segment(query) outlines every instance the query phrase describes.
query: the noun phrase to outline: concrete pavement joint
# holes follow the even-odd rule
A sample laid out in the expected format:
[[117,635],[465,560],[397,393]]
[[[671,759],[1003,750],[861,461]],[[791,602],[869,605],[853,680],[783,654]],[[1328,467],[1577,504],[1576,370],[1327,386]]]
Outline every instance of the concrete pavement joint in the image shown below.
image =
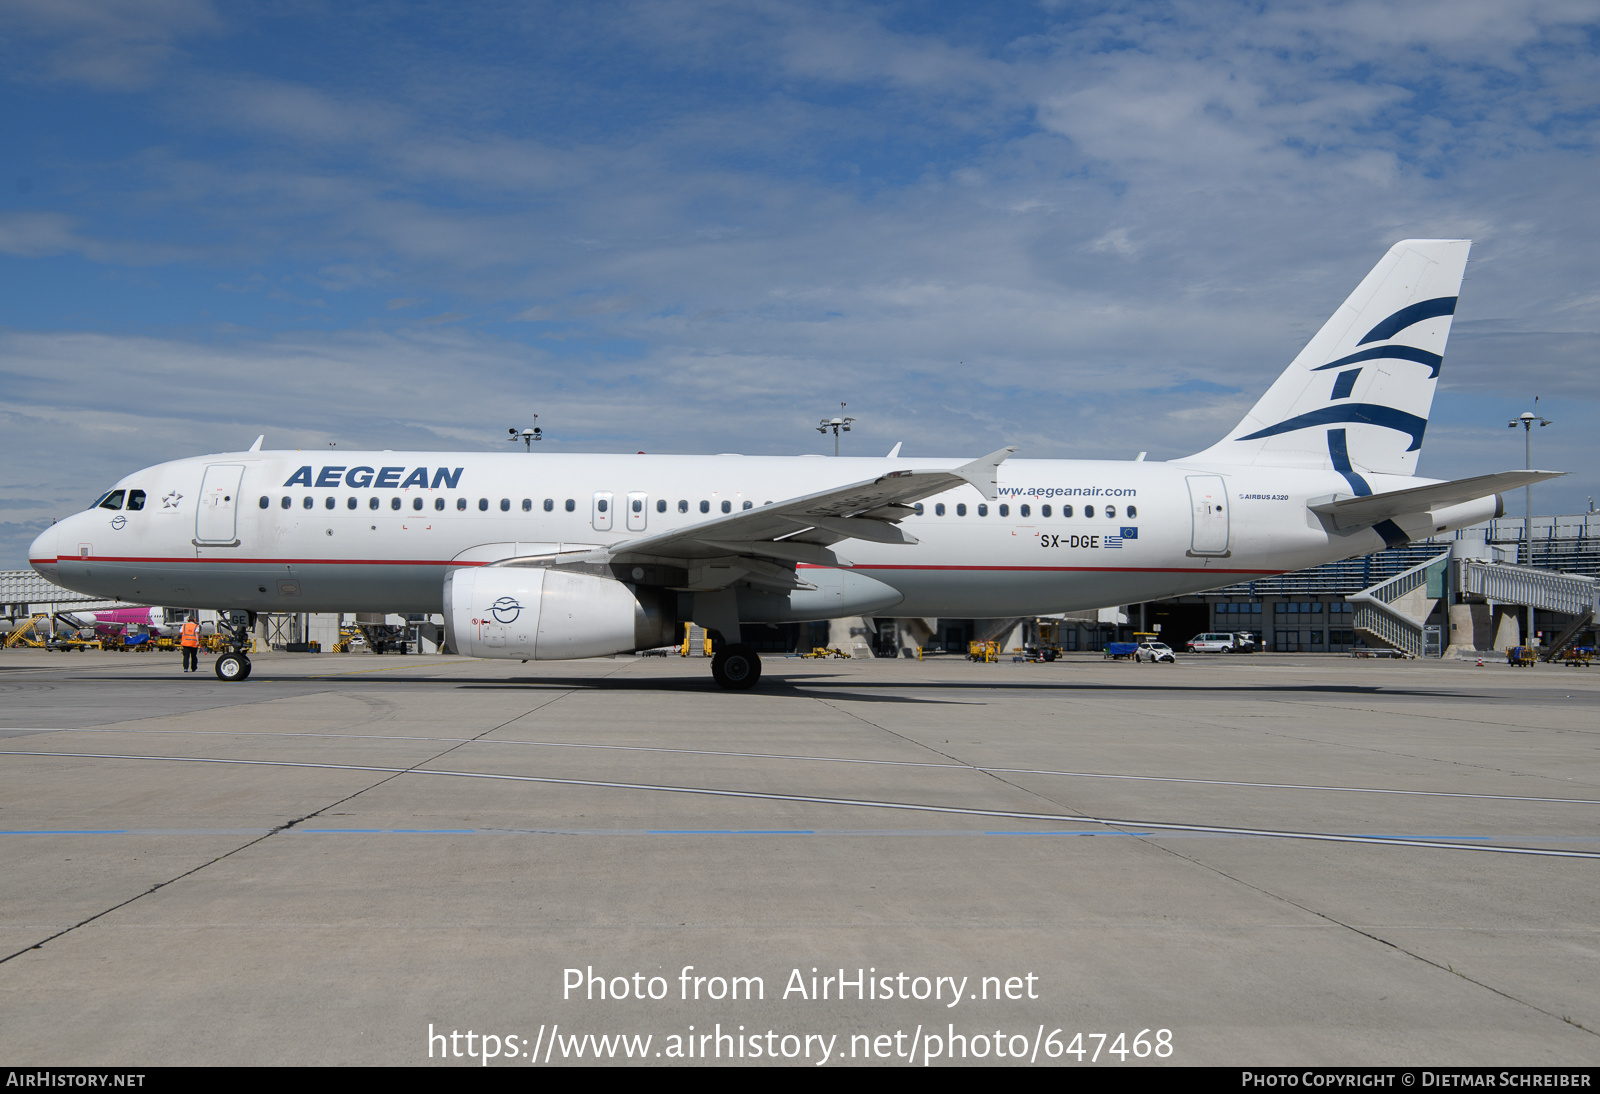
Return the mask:
[[[25,953],[41,949],[47,944],[202,870],[317,816],[416,768],[398,769],[372,784],[303,816],[274,827],[264,834],[228,851],[98,912],[20,950],[0,958],[1,965]],[[478,737],[484,736],[568,695],[570,691],[557,694],[532,709],[487,730]],[[430,763],[477,739],[473,738],[455,745],[419,763]],[[344,770],[382,770],[348,767],[340,767]]]

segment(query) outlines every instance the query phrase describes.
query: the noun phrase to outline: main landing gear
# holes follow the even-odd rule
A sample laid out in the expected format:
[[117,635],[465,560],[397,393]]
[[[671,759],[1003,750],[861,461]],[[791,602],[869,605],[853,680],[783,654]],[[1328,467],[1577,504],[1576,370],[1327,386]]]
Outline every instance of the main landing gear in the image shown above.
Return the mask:
[[250,632],[255,624],[256,612],[230,611],[220,613],[219,630],[224,632],[222,652],[215,662],[214,669],[217,678],[224,682],[238,682],[247,679],[251,674],[252,666],[247,654],[250,643]]
[[719,647],[714,654],[711,667],[713,676],[718,685],[731,690],[744,690],[754,687],[760,679],[762,666],[759,656],[751,646],[744,644],[733,644]]

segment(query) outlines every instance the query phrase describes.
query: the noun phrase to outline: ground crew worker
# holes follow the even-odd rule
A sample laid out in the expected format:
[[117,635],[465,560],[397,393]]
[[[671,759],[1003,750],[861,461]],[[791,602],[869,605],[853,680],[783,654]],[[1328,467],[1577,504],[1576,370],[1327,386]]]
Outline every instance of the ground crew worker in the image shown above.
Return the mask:
[[191,613],[181,630],[180,645],[182,650],[183,662],[185,672],[198,670],[198,651],[200,635],[200,626],[196,613]]

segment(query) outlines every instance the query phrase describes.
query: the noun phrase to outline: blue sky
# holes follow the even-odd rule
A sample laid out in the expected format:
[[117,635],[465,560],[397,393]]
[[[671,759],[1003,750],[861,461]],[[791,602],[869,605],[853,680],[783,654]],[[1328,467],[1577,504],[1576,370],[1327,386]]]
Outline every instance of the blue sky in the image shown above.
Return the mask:
[[1522,466],[1522,440],[1504,425],[1533,400],[1556,425],[1535,435],[1535,463],[1574,472],[1535,493],[1541,511],[1579,512],[1599,490],[1592,440],[1600,399],[1600,252],[1595,198],[1600,117],[1600,3],[1576,0],[1259,3],[962,4],[690,3],[213,4],[198,0],[0,0],[0,567],[21,566],[32,534],[139,465],[266,440],[269,447],[507,450],[506,429],[539,419],[551,450],[791,453],[832,449],[812,428],[844,400],[860,421],[847,452],[973,456],[1010,443],[1031,457],[1175,458],[1205,447],[1230,428],[1391,243],[1404,237],[1469,237],[1476,241],[1419,471],[1445,478]]

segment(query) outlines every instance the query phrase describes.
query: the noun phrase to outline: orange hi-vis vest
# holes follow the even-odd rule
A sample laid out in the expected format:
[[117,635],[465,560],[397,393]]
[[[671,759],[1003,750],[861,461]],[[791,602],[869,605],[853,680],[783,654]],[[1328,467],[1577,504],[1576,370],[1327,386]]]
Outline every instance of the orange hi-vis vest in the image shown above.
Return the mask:
[[181,635],[181,645],[185,647],[198,647],[200,628],[198,622],[191,620],[183,624]]

